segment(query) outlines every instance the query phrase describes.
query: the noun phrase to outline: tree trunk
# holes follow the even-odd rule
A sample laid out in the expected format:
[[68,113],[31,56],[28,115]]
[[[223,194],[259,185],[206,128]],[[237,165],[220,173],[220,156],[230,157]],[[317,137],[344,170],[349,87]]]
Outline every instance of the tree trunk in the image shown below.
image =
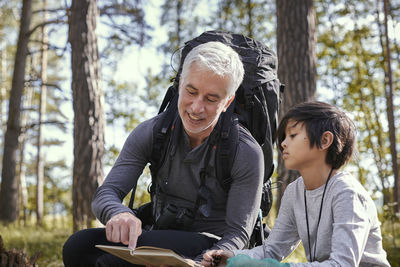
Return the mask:
[[40,266],[36,263],[41,254],[41,252],[36,253],[33,257],[28,257],[25,251],[18,249],[19,250],[15,249],[8,250],[7,251],[2,238],[0,234],[0,266],[27,267],[36,267]]
[[[47,90],[47,74],[48,44],[48,38],[47,29],[45,25],[41,28],[41,68],[40,72],[41,86],[40,94],[38,115],[39,119],[38,124],[38,132],[37,153],[36,170],[37,174],[36,197],[36,208],[37,224],[42,226],[42,222],[44,210],[44,168],[43,145],[43,118],[46,112]],[[47,0],[43,0],[43,22],[46,22],[47,18]]]
[[32,10],[32,0],[23,0],[21,16],[21,22],[15,59],[14,70],[10,95],[9,108],[7,126],[4,142],[4,146],[2,176],[2,180],[0,192],[0,220],[6,223],[13,222],[18,218],[19,210],[18,182],[15,175],[16,171],[16,155],[18,147],[18,138],[20,134],[20,127],[21,99],[24,86],[26,59],[28,51],[29,32]]
[[[277,24],[277,46],[279,67],[278,70],[278,77],[286,86],[281,105],[280,106],[280,117],[287,112],[289,108],[298,103],[315,99],[316,87],[316,55],[315,46],[316,42],[315,31],[315,12],[312,0],[276,0]],[[280,200],[287,185],[297,177],[298,173],[294,171],[287,171],[279,154],[278,165],[278,181],[281,185],[278,189],[278,193],[276,206],[279,210]]]
[[[373,158],[377,167],[378,171],[378,176],[381,183],[381,190],[383,194],[383,203],[388,205],[389,201],[388,189],[386,188],[385,179],[386,178],[385,171],[383,166],[384,160],[382,157],[382,153],[381,151],[383,147],[382,145],[375,145],[373,142],[375,135],[377,140],[378,144],[382,144],[380,131],[376,131],[376,136],[373,132],[374,125],[373,127],[372,122],[376,121],[377,116],[373,117],[374,112],[373,112],[368,108],[369,102],[365,100],[366,96],[365,98],[362,88],[359,93],[360,93],[360,107],[361,111],[365,114],[364,122],[366,130],[368,133],[369,137],[367,141],[372,151]],[[375,96],[376,95],[372,94],[372,101],[376,102],[375,101]],[[374,90],[373,88],[370,89]]]
[[7,69],[6,58],[7,54],[6,49],[2,49],[4,50],[1,50],[1,75],[0,94],[0,124],[1,128],[0,129],[3,135],[4,131],[5,132],[3,128],[4,123],[3,119],[5,112],[5,106],[6,94],[7,74],[6,67]]
[[[18,175],[19,179],[17,179],[19,188],[20,200],[22,203],[21,207],[23,212],[23,221],[26,225],[27,218],[28,196],[26,180],[26,175],[25,156],[24,158],[25,152],[25,148],[27,137],[27,129],[26,125],[30,120],[28,111],[23,111],[21,114],[21,128],[23,129],[19,137],[19,162],[18,171],[19,169]],[[23,103],[22,110],[24,110],[24,107],[32,107],[33,89],[31,86],[27,86]],[[26,68],[30,70],[30,67]]]
[[252,19],[253,11],[253,5],[251,0],[247,0],[247,9],[248,19],[247,30],[247,34],[250,38],[254,38],[253,29],[253,17]]
[[103,97],[100,86],[100,65],[98,53],[96,30],[96,20],[98,15],[97,0],[73,0],[72,3],[69,24],[69,39],[72,49],[71,56],[72,78],[73,105],[74,111],[74,151],[73,184],[72,192],[73,196],[73,225],[74,231],[87,227],[91,227],[92,221],[94,218],[91,211],[91,200],[95,190],[102,181],[103,177],[103,168],[102,157],[104,153],[104,130]]
[[182,0],[177,0],[176,7],[176,21],[177,39],[177,43],[176,47],[178,48],[182,43],[181,37],[182,25]]
[[400,211],[400,189],[399,172],[399,168],[397,158],[396,140],[394,111],[393,104],[393,81],[392,76],[391,57],[391,53],[390,42],[388,34],[388,27],[389,5],[389,0],[383,0],[384,10],[384,18],[385,40],[385,47],[382,47],[385,52],[384,55],[386,66],[384,69],[385,73],[385,92],[387,104],[387,115],[389,128],[389,132],[390,148],[392,160],[392,167],[394,179],[394,201],[397,202],[396,211]]

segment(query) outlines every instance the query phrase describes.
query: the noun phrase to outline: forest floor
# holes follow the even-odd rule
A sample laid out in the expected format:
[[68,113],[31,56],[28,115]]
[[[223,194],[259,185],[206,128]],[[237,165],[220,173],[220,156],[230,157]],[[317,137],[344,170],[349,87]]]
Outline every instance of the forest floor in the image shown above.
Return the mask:
[[[30,221],[25,224],[21,222],[6,226],[0,225],[0,236],[2,236],[4,247],[8,250],[15,249],[24,251],[29,258],[40,252],[41,254],[37,261],[38,266],[53,267],[63,267],[62,256],[62,249],[63,245],[67,239],[72,233],[72,219],[65,217],[58,217],[56,218],[47,218],[41,227],[35,226],[34,222]],[[390,261],[393,267],[400,267],[400,249],[396,245],[400,240],[400,235],[395,233],[400,233],[400,225],[397,223],[391,224],[388,219],[382,226],[382,234],[384,241],[384,246]],[[283,261],[287,262],[306,262],[303,246],[300,244],[294,252]],[[396,238],[396,243],[393,242],[393,233]]]
[[30,222],[25,223],[27,224],[19,223],[0,227],[0,234],[3,240],[5,249],[8,250],[14,249],[23,250],[29,258],[33,256],[40,251],[40,255],[37,261],[38,266],[49,267],[60,267],[64,266],[62,260],[62,247],[67,238],[72,234],[72,225],[67,218],[63,218],[59,217],[51,220],[46,220],[42,227],[35,226]]

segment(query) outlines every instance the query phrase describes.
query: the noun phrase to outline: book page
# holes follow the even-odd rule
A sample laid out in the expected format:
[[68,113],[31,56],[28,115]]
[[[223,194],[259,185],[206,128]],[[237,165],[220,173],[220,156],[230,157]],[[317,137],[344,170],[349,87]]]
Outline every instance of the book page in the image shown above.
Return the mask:
[[158,266],[162,264],[165,264],[173,266],[183,267],[200,266],[192,261],[184,258],[173,251],[169,249],[160,248],[147,246],[139,247],[134,250],[127,247],[117,246],[113,246],[97,245],[95,246],[109,253],[119,257],[131,263],[144,265],[149,264]]

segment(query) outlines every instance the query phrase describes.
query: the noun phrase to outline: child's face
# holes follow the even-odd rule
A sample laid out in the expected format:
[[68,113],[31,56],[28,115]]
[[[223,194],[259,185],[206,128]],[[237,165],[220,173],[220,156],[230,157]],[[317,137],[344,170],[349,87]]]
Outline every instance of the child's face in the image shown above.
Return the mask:
[[310,147],[310,143],[305,127],[303,127],[303,123],[292,120],[289,120],[285,132],[285,138],[281,144],[282,148],[282,157],[284,161],[286,169],[301,171],[302,169],[315,167],[315,162],[319,162],[321,155],[318,151],[317,146]]

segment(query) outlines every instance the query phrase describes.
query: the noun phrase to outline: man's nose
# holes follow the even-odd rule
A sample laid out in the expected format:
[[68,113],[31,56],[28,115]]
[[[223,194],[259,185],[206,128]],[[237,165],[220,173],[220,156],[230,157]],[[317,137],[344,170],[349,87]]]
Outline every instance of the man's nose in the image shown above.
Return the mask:
[[199,97],[198,97],[194,99],[191,106],[192,106],[192,111],[195,113],[200,113],[204,111],[204,105],[203,100]]

